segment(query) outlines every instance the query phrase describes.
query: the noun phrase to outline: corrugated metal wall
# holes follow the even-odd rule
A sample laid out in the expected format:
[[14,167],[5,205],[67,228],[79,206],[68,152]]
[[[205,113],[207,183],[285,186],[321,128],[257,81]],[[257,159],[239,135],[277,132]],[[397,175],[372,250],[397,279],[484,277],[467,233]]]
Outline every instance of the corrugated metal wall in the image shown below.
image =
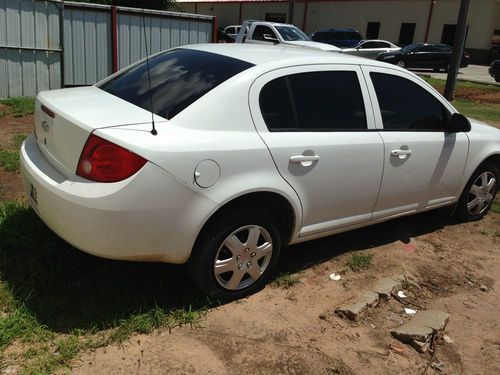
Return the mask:
[[39,91],[61,87],[61,67],[60,18],[60,4],[48,1],[21,0],[0,0],[0,97],[33,96]]
[[210,16],[147,10],[143,12],[138,9],[53,0],[0,0],[0,97],[33,96],[43,90],[59,88],[63,85],[90,85],[113,73],[114,68],[122,68],[146,56],[144,33],[145,29],[150,54],[163,50],[186,44],[211,42],[215,18]]

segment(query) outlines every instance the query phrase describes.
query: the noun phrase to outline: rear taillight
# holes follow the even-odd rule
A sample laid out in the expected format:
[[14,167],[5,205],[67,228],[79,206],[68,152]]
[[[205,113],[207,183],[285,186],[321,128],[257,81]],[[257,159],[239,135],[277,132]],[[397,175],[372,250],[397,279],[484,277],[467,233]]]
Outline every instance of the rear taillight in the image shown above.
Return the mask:
[[99,182],[115,182],[123,180],[131,176],[140,170],[145,165],[146,160],[140,156],[124,148],[95,135],[91,134],[88,139],[81,154],[76,173],[78,175],[87,179]]

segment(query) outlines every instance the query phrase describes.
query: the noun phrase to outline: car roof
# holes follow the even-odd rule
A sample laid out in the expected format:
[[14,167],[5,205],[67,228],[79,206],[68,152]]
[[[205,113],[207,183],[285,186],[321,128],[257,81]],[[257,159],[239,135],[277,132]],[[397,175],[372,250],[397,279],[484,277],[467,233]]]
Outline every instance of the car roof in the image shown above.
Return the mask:
[[378,65],[387,67],[386,63],[380,62],[338,52],[316,50],[312,48],[280,45],[269,45],[238,43],[222,43],[218,44],[196,44],[183,47],[223,55],[248,62],[255,65],[259,65],[275,61],[283,61],[285,67],[285,61],[294,60],[305,60],[309,63],[313,63],[321,61],[321,63],[362,64]]

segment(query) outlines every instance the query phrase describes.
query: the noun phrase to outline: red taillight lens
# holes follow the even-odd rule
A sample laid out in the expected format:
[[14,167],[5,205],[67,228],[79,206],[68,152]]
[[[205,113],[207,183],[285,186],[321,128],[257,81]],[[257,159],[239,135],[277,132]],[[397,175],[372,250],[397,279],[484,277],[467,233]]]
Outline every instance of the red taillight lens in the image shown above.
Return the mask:
[[146,162],[144,158],[124,148],[95,135],[91,134],[88,139],[81,154],[76,173],[78,175],[87,179],[99,182],[115,182],[123,180],[131,176],[140,170]]

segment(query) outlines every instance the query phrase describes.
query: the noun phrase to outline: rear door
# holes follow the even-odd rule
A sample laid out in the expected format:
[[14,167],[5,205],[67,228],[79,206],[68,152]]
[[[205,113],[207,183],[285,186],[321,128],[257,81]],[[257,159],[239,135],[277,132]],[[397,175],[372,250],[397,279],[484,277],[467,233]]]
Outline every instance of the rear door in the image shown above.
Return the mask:
[[451,116],[451,108],[444,99],[438,96],[420,80],[409,73],[378,67],[363,67],[375,111],[375,118],[385,145],[384,164],[384,172],[380,191],[373,215],[375,219],[413,212],[448,204],[458,199],[458,186],[465,167],[469,143],[466,133],[453,133],[446,130]]
[[383,144],[380,136],[374,128],[374,119],[360,68],[355,66],[331,65],[314,65],[275,70],[260,77],[255,81],[250,90],[250,107],[257,130],[269,149],[280,174],[296,191],[302,203],[303,215],[300,236],[305,236],[370,221],[382,177],[383,159]]

